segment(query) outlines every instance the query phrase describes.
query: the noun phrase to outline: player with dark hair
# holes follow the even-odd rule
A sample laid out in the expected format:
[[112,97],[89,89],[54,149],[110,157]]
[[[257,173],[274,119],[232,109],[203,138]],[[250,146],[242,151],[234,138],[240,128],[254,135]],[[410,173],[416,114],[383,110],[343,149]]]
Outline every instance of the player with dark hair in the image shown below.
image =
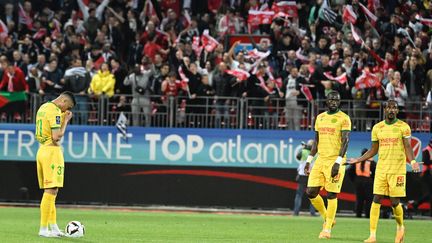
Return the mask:
[[[315,141],[312,147],[311,152],[307,159],[305,167],[305,174],[309,176],[307,188],[307,194],[312,204],[317,210],[324,220],[323,229],[319,235],[319,238],[328,239],[331,237],[331,229],[334,225],[334,221],[337,209],[337,194],[340,193],[345,172],[344,162],[349,140],[349,136],[351,129],[351,122],[350,117],[339,109],[340,103],[340,97],[339,93],[335,91],[331,91],[327,96],[326,104],[329,110],[318,115],[315,122]],[[328,205],[326,209],[323,199],[319,194],[320,188],[325,188],[328,193]],[[316,154],[319,154],[311,171],[310,164]]]
[[59,237],[64,235],[59,229],[56,222],[56,212],[55,201],[59,188],[63,187],[64,175],[64,160],[61,148],[59,142],[64,135],[68,123],[72,117],[71,109],[75,106],[76,102],[74,96],[71,92],[64,92],[55,99],[42,105],[37,111],[36,120],[36,127],[35,136],[40,144],[36,157],[37,163],[37,170],[39,186],[44,192],[40,205],[40,225],[39,236],[46,237]]
[[408,124],[402,121],[397,119],[398,107],[396,100],[388,100],[384,106],[384,110],[385,120],[378,123],[373,126],[371,139],[372,141],[372,146],[364,155],[359,158],[350,159],[350,164],[360,163],[374,156],[378,153],[378,161],[375,174],[373,193],[374,195],[370,211],[370,237],[363,242],[371,243],[376,242],[376,231],[379,219],[381,198],[382,199],[386,196],[390,197],[392,207],[394,216],[397,223],[397,230],[395,240],[396,243],[403,242],[404,238],[403,209],[400,203],[400,198],[406,196],[406,157],[410,162],[414,173],[420,171],[419,163],[415,161],[413,150],[410,143],[411,135],[411,130]]

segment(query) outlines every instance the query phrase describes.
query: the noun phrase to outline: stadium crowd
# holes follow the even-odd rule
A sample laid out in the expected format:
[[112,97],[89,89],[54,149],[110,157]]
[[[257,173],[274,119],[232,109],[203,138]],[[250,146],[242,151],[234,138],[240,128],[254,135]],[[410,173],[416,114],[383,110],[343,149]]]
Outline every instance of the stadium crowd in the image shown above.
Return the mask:
[[[0,11],[0,90],[8,92],[22,91],[42,95],[44,101],[50,101],[63,91],[70,91],[78,95],[78,110],[86,113],[90,99],[115,99],[115,103],[132,105],[124,109],[150,116],[152,102],[165,104],[168,96],[185,96],[188,104],[200,104],[198,97],[212,97],[217,114],[224,114],[230,101],[224,97],[242,97],[253,98],[254,106],[271,106],[280,101],[291,116],[296,116],[313,99],[323,99],[330,90],[337,90],[343,99],[352,101],[350,105],[360,108],[379,109],[379,101],[391,98],[396,99],[400,107],[402,119],[409,116],[409,112],[431,102],[432,76],[432,41],[430,27],[432,23],[432,5],[429,1],[365,0],[301,0],[295,1],[237,0],[172,0],[168,1],[150,0],[50,0],[26,1],[3,1]],[[230,42],[229,36],[234,34],[269,36],[256,43],[251,37],[252,48],[241,42]],[[26,107],[14,106],[13,110],[4,111],[0,117],[11,116],[18,120]],[[186,112],[204,112],[199,109],[190,109]],[[141,122],[134,118],[133,123],[137,126]],[[144,125],[150,125],[147,117]]]

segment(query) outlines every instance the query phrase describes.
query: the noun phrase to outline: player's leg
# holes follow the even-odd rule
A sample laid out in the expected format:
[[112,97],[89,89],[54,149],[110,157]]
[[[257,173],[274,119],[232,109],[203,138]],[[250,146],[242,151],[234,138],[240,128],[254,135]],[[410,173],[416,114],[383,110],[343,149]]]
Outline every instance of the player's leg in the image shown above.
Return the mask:
[[371,243],[376,242],[376,235],[377,227],[379,219],[380,212],[381,200],[384,196],[375,194],[373,198],[373,199],[370,211],[370,237],[363,242]]
[[388,179],[389,183],[389,194],[392,207],[394,216],[397,223],[397,230],[395,240],[396,243],[399,243],[404,241],[405,228],[403,222],[403,209],[400,203],[400,198],[406,196],[406,192],[405,188],[406,182],[406,174],[400,175],[390,175]]
[[326,208],[323,199],[319,194],[320,189],[324,186],[324,177],[322,173],[321,174],[322,164],[320,163],[315,162],[315,165],[314,165],[310,174],[308,178],[308,182],[307,186],[306,193],[311,203],[320,214],[324,221],[325,221],[326,217]]
[[64,175],[64,160],[63,155],[60,148],[57,151],[57,148],[53,154],[53,161],[56,161],[54,171],[54,178],[56,189],[55,191],[51,191],[54,196],[53,200],[51,202],[51,209],[48,220],[48,224],[52,234],[56,235],[57,236],[62,236],[64,235],[60,230],[57,224],[56,218],[56,205],[55,205],[57,193],[58,193],[58,189],[59,187],[63,187]]
[[[47,160],[47,158],[49,155],[48,151],[44,148],[40,147],[38,151],[36,156],[37,164],[37,171],[39,186],[42,189],[46,188],[47,183],[48,184],[51,172]],[[48,219],[50,212],[51,208],[51,196],[44,192],[43,196],[40,203],[40,223],[39,236],[49,236],[48,225]]]

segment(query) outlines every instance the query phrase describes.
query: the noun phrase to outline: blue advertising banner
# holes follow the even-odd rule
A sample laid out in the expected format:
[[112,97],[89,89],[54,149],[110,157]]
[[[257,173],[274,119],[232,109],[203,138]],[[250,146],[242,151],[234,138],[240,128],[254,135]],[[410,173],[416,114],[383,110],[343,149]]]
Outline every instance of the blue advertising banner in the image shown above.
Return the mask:
[[[132,127],[128,128],[128,137],[126,141],[115,127],[77,126],[68,126],[66,133],[61,142],[66,162],[86,163],[131,164],[154,165],[203,166],[217,166],[271,168],[296,168],[299,161],[294,157],[301,147],[301,141],[306,142],[314,137],[314,133],[310,131],[262,130],[239,130],[205,129],[155,128]],[[0,124],[0,160],[15,161],[35,161],[36,153],[39,145],[34,136],[34,125],[28,124]],[[358,157],[362,149],[370,147],[370,133],[362,132],[351,132],[347,157]],[[424,133],[414,133],[412,143],[417,160],[421,159],[421,146],[427,144],[431,135]]]

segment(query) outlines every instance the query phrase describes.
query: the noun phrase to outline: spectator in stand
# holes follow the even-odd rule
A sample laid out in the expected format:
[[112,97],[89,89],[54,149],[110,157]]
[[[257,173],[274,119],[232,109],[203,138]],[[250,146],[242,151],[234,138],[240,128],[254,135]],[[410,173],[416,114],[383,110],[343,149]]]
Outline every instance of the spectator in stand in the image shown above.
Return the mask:
[[44,94],[45,92],[44,101],[45,102],[50,101],[54,99],[59,95],[63,88],[62,84],[63,72],[58,67],[58,60],[53,58],[49,62],[46,69],[45,69],[43,74],[42,79],[45,85]]
[[112,73],[110,72],[108,63],[103,63],[100,70],[94,75],[91,81],[90,86],[88,90],[88,93],[94,95],[98,98],[101,96],[106,96],[110,99],[114,94],[114,89],[116,81]]
[[216,105],[215,126],[219,129],[224,123],[226,127],[229,123],[229,105],[230,101],[227,97],[230,91],[230,82],[231,76],[226,73],[227,67],[225,63],[221,62],[218,66],[218,68],[214,71],[213,76],[212,85],[215,92]]
[[83,67],[81,59],[76,58],[71,61],[71,67],[67,69],[64,75],[64,90],[72,92],[75,96],[76,104],[74,108],[75,112],[74,111],[73,122],[75,124],[87,124],[88,120],[89,106],[89,100],[87,92],[90,85],[91,79],[90,73]]
[[[27,94],[29,91],[29,87],[25,79],[23,71],[18,67],[12,65],[6,60],[1,64],[6,66],[3,73],[2,79],[0,83],[0,90],[10,92],[18,92],[25,91]],[[13,108],[13,110],[6,111],[6,116],[11,118],[13,114],[14,120],[21,120],[22,116],[25,111],[25,101],[20,102],[15,102],[17,103]]]
[[32,67],[28,75],[27,82],[29,86],[29,92],[35,94],[43,96],[45,94],[44,91],[44,86],[45,84],[43,83],[42,76],[43,73],[35,67]]
[[393,78],[387,86],[386,85],[385,96],[389,99],[394,99],[398,104],[399,110],[398,117],[401,119],[405,119],[405,106],[406,100],[408,96],[405,84],[401,82],[401,76],[400,72],[396,71],[394,74]]
[[302,108],[298,104],[297,98],[300,94],[300,83],[305,83],[300,79],[304,79],[299,74],[297,67],[293,67],[290,71],[290,75],[288,76],[286,84],[285,99],[285,114],[287,126],[287,129],[296,131],[300,131],[300,122],[302,114]]

